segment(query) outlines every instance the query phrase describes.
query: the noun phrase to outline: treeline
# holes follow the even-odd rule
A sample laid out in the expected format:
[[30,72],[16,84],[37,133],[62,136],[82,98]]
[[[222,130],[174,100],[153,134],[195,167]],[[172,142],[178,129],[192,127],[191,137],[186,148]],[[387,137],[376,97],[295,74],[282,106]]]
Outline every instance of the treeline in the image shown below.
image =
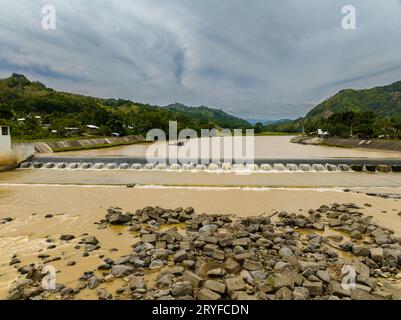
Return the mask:
[[284,123],[270,125],[262,127],[264,131],[277,132],[285,132],[289,133],[302,132],[309,134],[315,133],[319,129],[321,129],[328,132],[330,136],[335,136],[345,138],[351,137],[364,138],[376,138],[399,139],[401,138],[401,121],[399,118],[391,117],[381,117],[372,112],[359,112],[348,111],[331,114],[331,116],[326,119],[320,117],[302,118]]
[[[247,128],[252,127],[248,122],[228,114],[222,111],[205,107],[193,108],[182,105],[173,105],[169,107],[162,107],[143,104],[121,99],[103,99],[55,91],[38,82],[32,82],[22,75],[14,74],[10,77],[0,80],[0,121],[8,124],[12,127],[13,137],[25,139],[36,139],[65,137],[73,134],[84,135],[95,135],[104,136],[116,133],[122,136],[127,135],[144,135],[153,128],[159,128],[167,131],[169,121],[177,121],[179,130],[186,128],[191,128],[200,132],[200,129],[223,128]],[[87,127],[89,125],[95,126],[99,128],[94,130]],[[78,129],[71,132],[71,128]]]

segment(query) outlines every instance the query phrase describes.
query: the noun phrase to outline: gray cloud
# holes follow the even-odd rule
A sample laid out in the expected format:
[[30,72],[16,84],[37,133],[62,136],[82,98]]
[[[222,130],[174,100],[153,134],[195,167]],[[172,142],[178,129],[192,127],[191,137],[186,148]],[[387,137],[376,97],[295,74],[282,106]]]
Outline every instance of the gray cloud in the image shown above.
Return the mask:
[[[302,115],[318,102],[344,88],[360,88],[386,84],[400,80],[401,50],[401,1],[353,0],[346,2],[357,8],[357,30],[345,32],[341,27],[343,1],[295,0],[252,0],[245,2],[241,0],[79,0],[2,0],[0,15],[0,76],[7,76],[12,72],[20,72],[57,89],[104,97],[128,98],[137,101],[164,105],[178,101],[191,105],[203,104],[220,108],[245,118],[294,118]],[[41,6],[52,3],[57,8],[57,29],[52,32],[41,29]]]

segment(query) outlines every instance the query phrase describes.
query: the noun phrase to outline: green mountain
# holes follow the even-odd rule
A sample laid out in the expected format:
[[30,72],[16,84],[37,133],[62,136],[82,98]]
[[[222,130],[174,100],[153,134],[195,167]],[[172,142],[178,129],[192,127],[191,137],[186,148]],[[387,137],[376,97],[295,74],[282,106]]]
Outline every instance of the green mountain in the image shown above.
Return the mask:
[[[12,126],[13,136],[27,139],[50,138],[64,137],[72,133],[65,128],[77,128],[80,135],[109,135],[114,132],[122,135],[139,134],[145,135],[150,129],[157,128],[167,131],[169,121],[178,121],[179,130],[186,128],[191,128],[195,130],[217,128],[247,128],[252,127],[248,122],[228,114],[220,110],[204,107],[189,107],[177,104],[166,107],[157,106],[120,99],[104,99],[56,91],[39,82],[32,82],[23,75],[13,74],[10,78],[0,79],[0,119]],[[99,127],[96,132],[87,128],[87,124]]]
[[247,128],[251,126],[251,124],[245,120],[239,118],[229,114],[221,110],[217,109],[210,108],[205,106],[193,107],[189,107],[179,103],[175,103],[170,105],[166,107],[167,109],[185,116],[198,119],[199,121],[211,123],[216,122],[220,127],[225,128]]
[[347,89],[341,91],[332,97],[324,101],[314,108],[306,115],[306,119],[315,118],[321,118],[328,119],[333,113],[350,112],[358,113],[367,112],[372,112],[379,117],[389,117],[401,119],[401,80],[390,85],[368,89],[360,90]]

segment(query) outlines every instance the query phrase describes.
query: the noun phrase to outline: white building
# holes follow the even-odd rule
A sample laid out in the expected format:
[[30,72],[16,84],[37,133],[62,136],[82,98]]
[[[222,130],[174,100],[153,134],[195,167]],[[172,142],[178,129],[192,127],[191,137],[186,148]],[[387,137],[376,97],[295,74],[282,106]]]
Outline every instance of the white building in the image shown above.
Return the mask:
[[0,165],[3,164],[7,164],[12,158],[12,148],[10,130],[9,126],[4,125],[0,124]]

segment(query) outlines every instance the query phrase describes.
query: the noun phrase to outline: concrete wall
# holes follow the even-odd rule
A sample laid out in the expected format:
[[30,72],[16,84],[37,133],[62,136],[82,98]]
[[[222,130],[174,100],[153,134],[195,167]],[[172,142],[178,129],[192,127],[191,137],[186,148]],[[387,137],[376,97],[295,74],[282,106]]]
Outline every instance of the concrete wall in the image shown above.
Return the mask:
[[70,140],[53,141],[43,142],[39,142],[35,143],[35,153],[51,153],[54,151],[59,151],[64,149],[75,148],[89,148],[92,146],[94,147],[98,145],[115,145],[127,143],[133,143],[138,141],[142,141],[145,139],[140,136],[128,136],[124,137],[118,137],[96,138],[92,139]]

